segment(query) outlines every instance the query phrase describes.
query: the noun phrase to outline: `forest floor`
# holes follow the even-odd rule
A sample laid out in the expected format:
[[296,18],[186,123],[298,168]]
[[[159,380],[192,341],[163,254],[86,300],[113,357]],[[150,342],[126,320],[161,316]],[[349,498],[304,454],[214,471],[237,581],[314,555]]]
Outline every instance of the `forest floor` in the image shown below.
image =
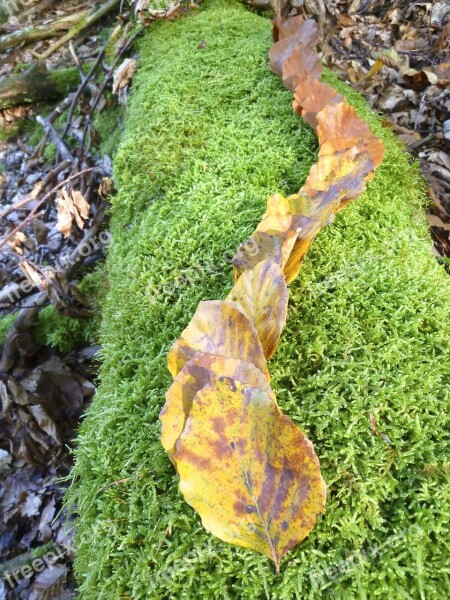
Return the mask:
[[[150,1],[116,2],[88,28],[78,27],[103,4],[91,9],[91,3],[73,0],[61,7],[55,2],[30,0],[4,16],[0,29],[0,40],[28,27],[53,29],[52,25],[66,18],[73,19],[57,33],[36,41],[7,44],[1,51],[0,79],[10,91],[19,78],[36,68],[40,79],[52,74],[51,96],[25,103],[20,97],[0,111],[0,384],[1,411],[0,416],[0,577],[16,572],[17,579],[0,581],[0,598],[42,599],[51,592],[62,598],[73,597],[75,586],[72,574],[73,533],[62,503],[72,464],[71,448],[77,426],[95,391],[100,346],[98,342],[99,308],[108,286],[103,260],[111,240],[108,229],[108,205],[114,190],[112,163],[126,116],[128,91],[139,62],[132,42],[158,18],[176,19],[190,12],[195,5],[175,2],[153,11]],[[447,263],[450,252],[450,161],[448,155],[450,140],[450,8],[446,2],[369,1],[338,2],[297,0],[280,8],[286,13],[316,17],[321,27],[322,62],[366,97],[372,107],[384,115],[384,125],[402,138],[411,154],[420,161],[422,171],[429,184],[430,206],[427,216],[435,244],[436,260]],[[41,58],[67,31],[77,34],[46,58]],[[21,570],[41,558],[40,566],[25,577]]]

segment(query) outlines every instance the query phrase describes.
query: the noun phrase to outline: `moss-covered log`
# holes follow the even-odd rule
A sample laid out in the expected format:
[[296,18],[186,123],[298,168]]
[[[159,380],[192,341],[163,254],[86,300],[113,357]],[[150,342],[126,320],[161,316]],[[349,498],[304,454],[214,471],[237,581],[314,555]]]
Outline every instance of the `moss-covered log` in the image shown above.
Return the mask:
[[144,37],[124,137],[114,165],[119,192],[112,205],[113,242],[108,261],[110,283],[102,325],[103,361],[99,391],[80,430],[72,497],[79,511],[76,568],[82,599],[279,600],[334,598],[440,598],[448,596],[449,523],[448,519],[450,338],[450,279],[431,253],[432,246],[422,208],[426,197],[417,166],[411,164],[401,145],[357,95],[328,72],[325,80],[338,88],[384,141],[387,156],[362,197],[342,211],[313,244],[298,279],[292,284],[287,324],[271,367],[273,388],[284,413],[302,427],[318,453],[329,494],[326,510],[315,530],[284,560],[278,579],[268,559],[211,537],[178,492],[177,476],[160,443],[159,413],[171,380],[165,354],[191,318],[199,300],[225,298],[233,282],[229,257],[260,221],[271,192],[296,193],[318,155],[314,133],[292,112],[291,95],[268,69],[267,53],[271,43],[271,20],[255,15],[231,0],[208,2],[199,15],[152,26]]
[[0,36],[0,51],[24,43],[29,43],[56,36],[61,31],[67,30],[83,21],[88,13],[88,11],[82,11],[71,15],[63,17],[57,20],[38,25],[31,25],[7,34]]
[[77,86],[80,79],[76,68],[61,69],[49,72],[43,68],[33,67],[27,71],[4,78],[0,80],[0,110],[10,107],[34,102],[54,99],[66,94]]

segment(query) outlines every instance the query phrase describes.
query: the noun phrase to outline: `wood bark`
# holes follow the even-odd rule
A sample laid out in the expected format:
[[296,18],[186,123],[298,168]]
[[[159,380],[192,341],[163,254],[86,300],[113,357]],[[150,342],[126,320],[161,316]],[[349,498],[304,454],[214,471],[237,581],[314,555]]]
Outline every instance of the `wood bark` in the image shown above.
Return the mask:
[[43,100],[48,100],[56,98],[62,95],[62,91],[52,77],[51,73],[42,68],[35,67],[25,72],[8,77],[0,80],[0,110],[14,106],[30,103]]

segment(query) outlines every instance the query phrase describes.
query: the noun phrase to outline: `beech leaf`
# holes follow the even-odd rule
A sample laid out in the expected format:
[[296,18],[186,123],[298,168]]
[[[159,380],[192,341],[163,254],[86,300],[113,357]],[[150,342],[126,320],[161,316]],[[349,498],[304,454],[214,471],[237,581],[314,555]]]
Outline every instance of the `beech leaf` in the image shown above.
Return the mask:
[[175,446],[183,430],[191,408],[193,400],[197,392],[220,376],[236,379],[264,391],[270,391],[270,387],[265,375],[256,367],[252,363],[233,358],[228,358],[207,353],[197,352],[193,358],[185,364],[174,380],[166,395],[166,402],[160,414],[160,418],[162,425],[161,442],[172,461],[175,450]]
[[288,301],[288,291],[283,272],[279,265],[270,261],[262,261],[254,269],[246,271],[240,276],[229,295],[228,299],[240,305],[255,327],[262,345],[265,357],[268,361],[274,354],[286,320]]
[[187,502],[200,514],[204,527],[222,540],[258,551],[272,559],[278,574],[282,557],[309,534],[324,509],[326,490],[320,471],[319,462],[312,445],[302,432],[279,409],[272,394],[233,380],[219,378],[204,387],[195,397],[183,432],[177,444],[175,459],[180,477],[180,488]]
[[282,78],[285,86],[292,91],[302,82],[309,78],[314,78],[319,79],[323,69],[319,58],[316,53],[306,47],[300,42],[290,55],[284,62],[282,70]]
[[199,351],[231,358],[236,358],[253,363],[269,378],[268,367],[258,335],[254,326],[238,304],[228,301],[202,301],[199,305],[191,321],[180,337],[174,344],[168,355],[168,367],[174,378],[187,362]]

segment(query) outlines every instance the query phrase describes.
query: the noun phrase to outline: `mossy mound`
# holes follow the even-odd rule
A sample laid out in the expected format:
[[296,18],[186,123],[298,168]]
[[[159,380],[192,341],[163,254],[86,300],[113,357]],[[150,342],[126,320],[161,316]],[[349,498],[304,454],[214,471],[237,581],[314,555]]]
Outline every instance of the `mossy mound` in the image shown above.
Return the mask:
[[[450,592],[448,569],[449,389],[450,280],[431,254],[431,243],[422,213],[425,194],[416,166],[411,165],[402,147],[358,95],[327,73],[326,79],[338,88],[385,142],[386,158],[364,196],[343,210],[314,243],[298,279],[292,285],[288,322],[271,366],[273,387],[282,408],[305,432],[315,445],[330,492],[326,510],[312,534],[285,559],[278,579],[269,559],[211,538],[179,494],[176,474],[161,446],[158,415],[171,379],[166,367],[166,352],[190,320],[199,300],[224,298],[232,285],[232,267],[227,259],[259,222],[269,195],[277,190],[287,194],[298,191],[318,153],[313,132],[292,113],[290,93],[268,69],[267,51],[271,43],[269,20],[251,13],[232,0],[212,1],[198,15],[149,27],[140,49],[140,69],[135,79],[130,111],[115,167],[120,194],[114,201],[112,225],[114,241],[108,258],[110,285],[102,322],[103,360],[100,389],[80,430],[71,501],[79,507],[77,572],[82,599],[201,599],[384,598],[441,598]],[[370,415],[375,419],[378,435],[371,435]]]

